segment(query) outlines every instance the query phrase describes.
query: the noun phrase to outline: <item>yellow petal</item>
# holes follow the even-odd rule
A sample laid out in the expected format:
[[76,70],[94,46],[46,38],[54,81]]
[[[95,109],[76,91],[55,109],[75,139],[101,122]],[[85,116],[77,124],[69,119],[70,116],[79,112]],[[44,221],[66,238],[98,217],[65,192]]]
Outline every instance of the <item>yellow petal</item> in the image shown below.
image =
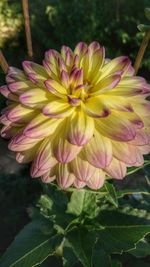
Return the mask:
[[75,107],[71,106],[65,101],[62,99],[58,99],[57,101],[53,101],[46,105],[43,109],[43,114],[49,117],[54,118],[62,118],[70,116],[74,111]]
[[111,141],[107,138],[101,135],[99,132],[95,131],[93,136],[91,140],[89,142],[84,148],[86,157],[90,164],[91,164],[97,168],[103,168],[109,165],[112,159],[112,148]]
[[94,120],[88,116],[81,110],[77,110],[72,116],[69,120],[68,125],[68,138],[69,142],[78,146],[82,146],[86,144],[90,139],[93,135],[94,129]]
[[120,116],[120,112],[113,111],[112,115],[111,113],[107,118],[101,118],[100,120],[96,120],[96,123],[98,131],[103,135],[117,141],[129,141],[134,139],[136,134],[136,133],[135,129],[130,121],[123,115],[124,113],[121,115]]
[[67,94],[66,88],[61,85],[61,84],[54,80],[50,80],[50,79],[46,81],[45,84],[49,91],[53,94],[60,97],[64,97],[62,96]]
[[56,128],[61,124],[63,120],[51,119],[46,116],[42,114],[40,114],[37,116],[25,127],[23,132],[25,136],[35,139],[45,137],[50,135],[55,132]]
[[122,162],[114,158],[113,159],[110,164],[106,169],[105,167],[105,170],[109,177],[110,176],[112,178],[119,179],[123,179],[125,177],[126,173],[126,165]]
[[71,163],[71,168],[75,176],[75,177],[81,181],[85,182],[89,180],[93,175],[96,169],[94,166],[93,166],[87,161],[82,157],[79,156],[75,158]]
[[87,99],[85,103],[82,104],[82,107],[86,114],[94,118],[101,118],[106,117],[110,114],[110,110],[106,107],[100,99],[101,98],[96,97],[92,97],[88,99]]

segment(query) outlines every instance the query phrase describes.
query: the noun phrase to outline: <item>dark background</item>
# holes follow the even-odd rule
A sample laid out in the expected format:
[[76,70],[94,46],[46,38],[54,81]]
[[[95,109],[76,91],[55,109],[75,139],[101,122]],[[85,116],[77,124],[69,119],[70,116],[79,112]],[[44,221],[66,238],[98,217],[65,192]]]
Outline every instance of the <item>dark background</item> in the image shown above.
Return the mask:
[[[106,57],[112,58],[121,55],[128,55],[134,63],[134,61],[144,34],[139,32],[137,28],[138,23],[148,23],[144,15],[144,7],[150,7],[150,0],[80,0],[29,0],[32,37],[34,53],[34,60],[41,63],[45,50],[50,48],[59,49],[64,44],[74,48],[77,42],[82,41],[89,43],[94,40],[99,41],[106,49]],[[29,166],[19,165],[15,160],[15,155],[7,150],[7,142],[0,139],[0,218],[0,254],[4,251],[17,233],[29,219],[28,214],[29,209],[36,201],[42,189],[38,181],[32,180],[29,175]],[[21,62],[27,58],[27,53],[21,2],[20,0],[0,0],[0,46],[10,65],[21,67]],[[143,64],[139,74],[150,80],[149,74],[150,72],[150,49],[148,48],[144,58]],[[5,78],[1,69],[0,72],[0,85],[4,84]],[[0,95],[0,108],[5,107],[5,99]]]

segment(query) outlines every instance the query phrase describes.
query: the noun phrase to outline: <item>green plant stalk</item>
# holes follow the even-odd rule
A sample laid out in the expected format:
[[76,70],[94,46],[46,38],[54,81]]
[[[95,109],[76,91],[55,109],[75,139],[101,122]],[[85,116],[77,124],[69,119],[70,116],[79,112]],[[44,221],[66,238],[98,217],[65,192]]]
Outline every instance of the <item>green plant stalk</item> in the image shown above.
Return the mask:
[[0,51],[0,65],[4,73],[7,74],[9,66],[1,50]]
[[135,71],[135,75],[137,74],[141,64],[143,57],[149,42],[150,38],[150,30],[149,30],[147,31],[146,31],[140,47],[135,61],[134,67]]

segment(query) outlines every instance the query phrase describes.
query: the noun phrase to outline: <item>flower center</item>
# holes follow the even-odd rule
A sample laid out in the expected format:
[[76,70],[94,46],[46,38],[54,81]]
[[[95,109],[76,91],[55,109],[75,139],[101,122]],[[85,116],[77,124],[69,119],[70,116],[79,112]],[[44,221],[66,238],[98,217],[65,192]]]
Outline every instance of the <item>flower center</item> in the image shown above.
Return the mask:
[[77,86],[76,88],[72,90],[72,94],[70,95],[68,95],[68,103],[73,106],[79,106],[81,102],[82,100],[82,102],[86,102],[86,100],[89,96],[89,90],[91,89],[92,85],[90,85],[87,83],[85,83],[85,84]]

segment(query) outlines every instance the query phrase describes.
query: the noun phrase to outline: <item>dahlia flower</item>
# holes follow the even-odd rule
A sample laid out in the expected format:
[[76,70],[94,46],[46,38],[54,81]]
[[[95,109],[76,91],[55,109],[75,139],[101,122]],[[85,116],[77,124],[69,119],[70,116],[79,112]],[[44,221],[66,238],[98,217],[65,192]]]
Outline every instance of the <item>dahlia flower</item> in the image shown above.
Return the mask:
[[17,152],[16,157],[17,161],[23,163],[28,162],[32,162],[31,173],[31,177],[41,177],[42,181],[47,183],[56,180],[60,187],[65,188],[72,186],[79,188],[87,186],[93,189],[97,189],[101,187],[107,177],[118,179],[122,179],[126,174],[127,167],[134,166],[139,166],[143,164],[143,155],[150,152],[150,104],[146,98],[150,93],[150,87],[147,83],[144,78],[134,76],[134,70],[129,59],[124,56],[118,57],[112,60],[105,59],[105,49],[96,42],[91,43],[88,47],[87,43],[79,42],[73,52],[68,46],[63,46],[60,53],[52,49],[46,52],[42,66],[29,61],[23,61],[23,71],[10,66],[6,79],[7,85],[2,86],[0,90],[3,95],[8,98],[8,106],[2,111],[1,121],[4,125],[1,132],[2,137],[11,138],[9,145],[10,150]]

